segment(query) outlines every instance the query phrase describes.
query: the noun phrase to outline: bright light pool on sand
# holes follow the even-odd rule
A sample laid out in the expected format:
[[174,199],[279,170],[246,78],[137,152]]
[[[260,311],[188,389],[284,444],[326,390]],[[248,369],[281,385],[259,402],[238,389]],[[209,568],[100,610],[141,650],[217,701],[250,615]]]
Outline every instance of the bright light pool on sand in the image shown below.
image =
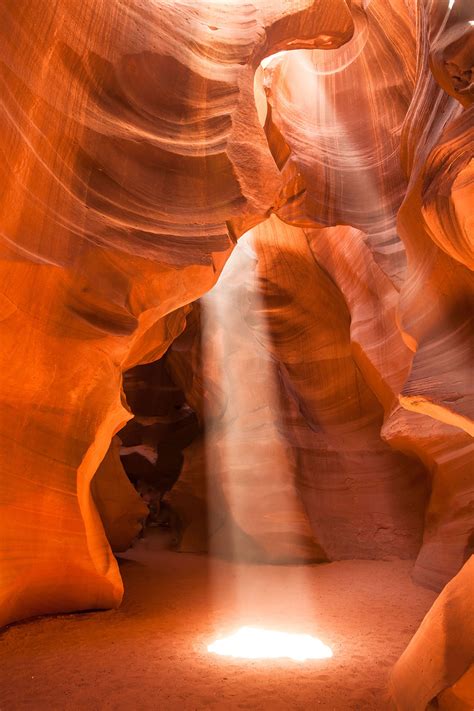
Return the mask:
[[231,636],[217,640],[206,648],[209,652],[224,656],[229,656],[237,658],[260,659],[266,659],[287,658],[301,662],[311,659],[321,659],[333,657],[332,650],[320,640],[307,634],[294,634],[246,626],[241,628]]

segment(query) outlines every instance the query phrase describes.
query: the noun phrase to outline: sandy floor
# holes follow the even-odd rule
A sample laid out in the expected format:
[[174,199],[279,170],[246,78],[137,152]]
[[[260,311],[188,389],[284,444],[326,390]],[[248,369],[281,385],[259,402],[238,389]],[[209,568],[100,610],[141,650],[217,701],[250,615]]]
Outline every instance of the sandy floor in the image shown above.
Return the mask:
[[[0,636],[1,711],[32,709],[36,711],[101,710],[126,711],[226,709],[285,710],[384,711],[387,707],[385,691],[388,673],[435,598],[435,594],[411,583],[409,576],[410,562],[348,561],[302,568],[233,565],[205,557],[162,551],[158,534],[152,531],[120,562],[127,592],[121,610],[44,618],[11,627]],[[311,633],[333,649],[333,658],[302,663],[289,660],[240,660],[216,656],[207,652],[208,643],[246,623],[286,631]]]

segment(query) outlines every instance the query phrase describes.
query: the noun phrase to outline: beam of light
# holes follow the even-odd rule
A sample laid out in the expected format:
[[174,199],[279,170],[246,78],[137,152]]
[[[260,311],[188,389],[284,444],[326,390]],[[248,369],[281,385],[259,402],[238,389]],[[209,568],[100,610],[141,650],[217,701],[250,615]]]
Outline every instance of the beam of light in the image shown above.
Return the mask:
[[[314,189],[315,202],[312,206],[316,220],[336,219],[341,223],[349,223],[367,234],[380,264],[390,261],[392,252],[399,252],[401,264],[404,256],[397,235],[397,214],[405,189],[401,171],[397,177],[391,166],[399,164],[399,139],[403,118],[402,112],[384,129],[379,121],[373,122],[373,97],[362,87],[355,95],[353,88],[357,81],[359,59],[364,56],[363,49],[367,47],[368,57],[374,48],[366,18],[359,13],[357,23],[359,37],[337,50],[304,50],[287,53],[280,62],[275,81],[281,84],[275,91],[278,98],[276,105],[282,121],[282,134],[294,142],[295,150],[300,150],[301,165],[320,166],[321,179],[332,180],[344,196],[341,212],[327,214],[323,194]],[[358,112],[351,112],[346,109],[356,95],[357,100]],[[313,143],[304,144],[305,131],[310,131]],[[312,204],[313,192],[308,183],[308,203]],[[304,129],[294,130],[300,121],[304,124]],[[303,142],[304,156],[299,142]]]
[[261,65],[264,69],[268,67],[271,62],[277,59],[286,55],[286,52],[287,51],[283,50],[271,55],[270,55],[261,60]]
[[203,376],[214,399],[206,411],[206,463],[208,474],[208,500],[210,520],[210,552],[221,554],[223,549],[227,560],[252,562],[291,563],[307,560],[298,542],[303,536],[305,512],[295,485],[295,463],[288,445],[280,432],[281,414],[280,394],[275,362],[265,344],[269,339],[266,312],[259,288],[256,265],[258,260],[253,248],[254,233],[250,232],[240,238],[215,287],[201,300],[203,332]]
[[[215,287],[200,300],[202,331],[202,377],[207,394],[204,404],[206,428],[205,445],[210,591],[215,625],[236,628],[246,624],[275,630],[289,624],[294,631],[313,630],[318,623],[318,606],[307,563],[314,562],[317,557],[307,516],[295,482],[297,462],[283,432],[284,418],[276,363],[271,354],[267,307],[262,294],[258,266],[261,257],[257,230],[240,237]],[[286,584],[281,585],[282,573]]]
[[449,0],[449,3],[448,8],[451,10],[453,7],[455,3],[455,0]]
[[229,656],[237,658],[258,659],[267,659],[288,658],[295,661],[303,662],[309,659],[324,659],[333,657],[332,650],[320,640],[307,634],[295,634],[252,627],[246,625],[230,636],[216,641],[207,647],[209,652],[224,656]]

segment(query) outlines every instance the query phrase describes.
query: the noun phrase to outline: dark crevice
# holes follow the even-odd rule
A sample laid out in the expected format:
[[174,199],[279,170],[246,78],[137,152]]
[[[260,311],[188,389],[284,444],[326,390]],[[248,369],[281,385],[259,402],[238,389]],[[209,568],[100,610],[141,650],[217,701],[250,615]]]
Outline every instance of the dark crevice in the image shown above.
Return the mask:
[[181,526],[177,512],[172,508],[167,496],[179,478],[184,462],[184,451],[202,432],[196,413],[186,403],[184,393],[173,381],[167,366],[166,354],[160,360],[133,368],[124,374],[123,388],[134,417],[118,434],[121,440],[121,460],[128,477],[148,506],[149,514],[146,525],[167,527],[173,531],[173,544],[179,544]]

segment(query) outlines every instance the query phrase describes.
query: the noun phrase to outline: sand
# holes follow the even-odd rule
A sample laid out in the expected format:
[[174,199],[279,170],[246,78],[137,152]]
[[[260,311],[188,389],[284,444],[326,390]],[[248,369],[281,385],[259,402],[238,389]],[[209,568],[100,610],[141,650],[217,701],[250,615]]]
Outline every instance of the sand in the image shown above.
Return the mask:
[[[126,592],[123,604],[119,610],[40,618],[8,628],[0,637],[1,711],[70,711],[198,710],[215,709],[377,711],[387,710],[386,688],[389,672],[435,598],[434,593],[414,584],[410,578],[411,561],[346,561],[305,567],[238,565],[210,557],[164,551],[160,532],[151,530],[120,561]],[[332,648],[333,658],[298,662],[290,660],[242,660],[209,654],[207,644],[245,624],[314,635]]]

